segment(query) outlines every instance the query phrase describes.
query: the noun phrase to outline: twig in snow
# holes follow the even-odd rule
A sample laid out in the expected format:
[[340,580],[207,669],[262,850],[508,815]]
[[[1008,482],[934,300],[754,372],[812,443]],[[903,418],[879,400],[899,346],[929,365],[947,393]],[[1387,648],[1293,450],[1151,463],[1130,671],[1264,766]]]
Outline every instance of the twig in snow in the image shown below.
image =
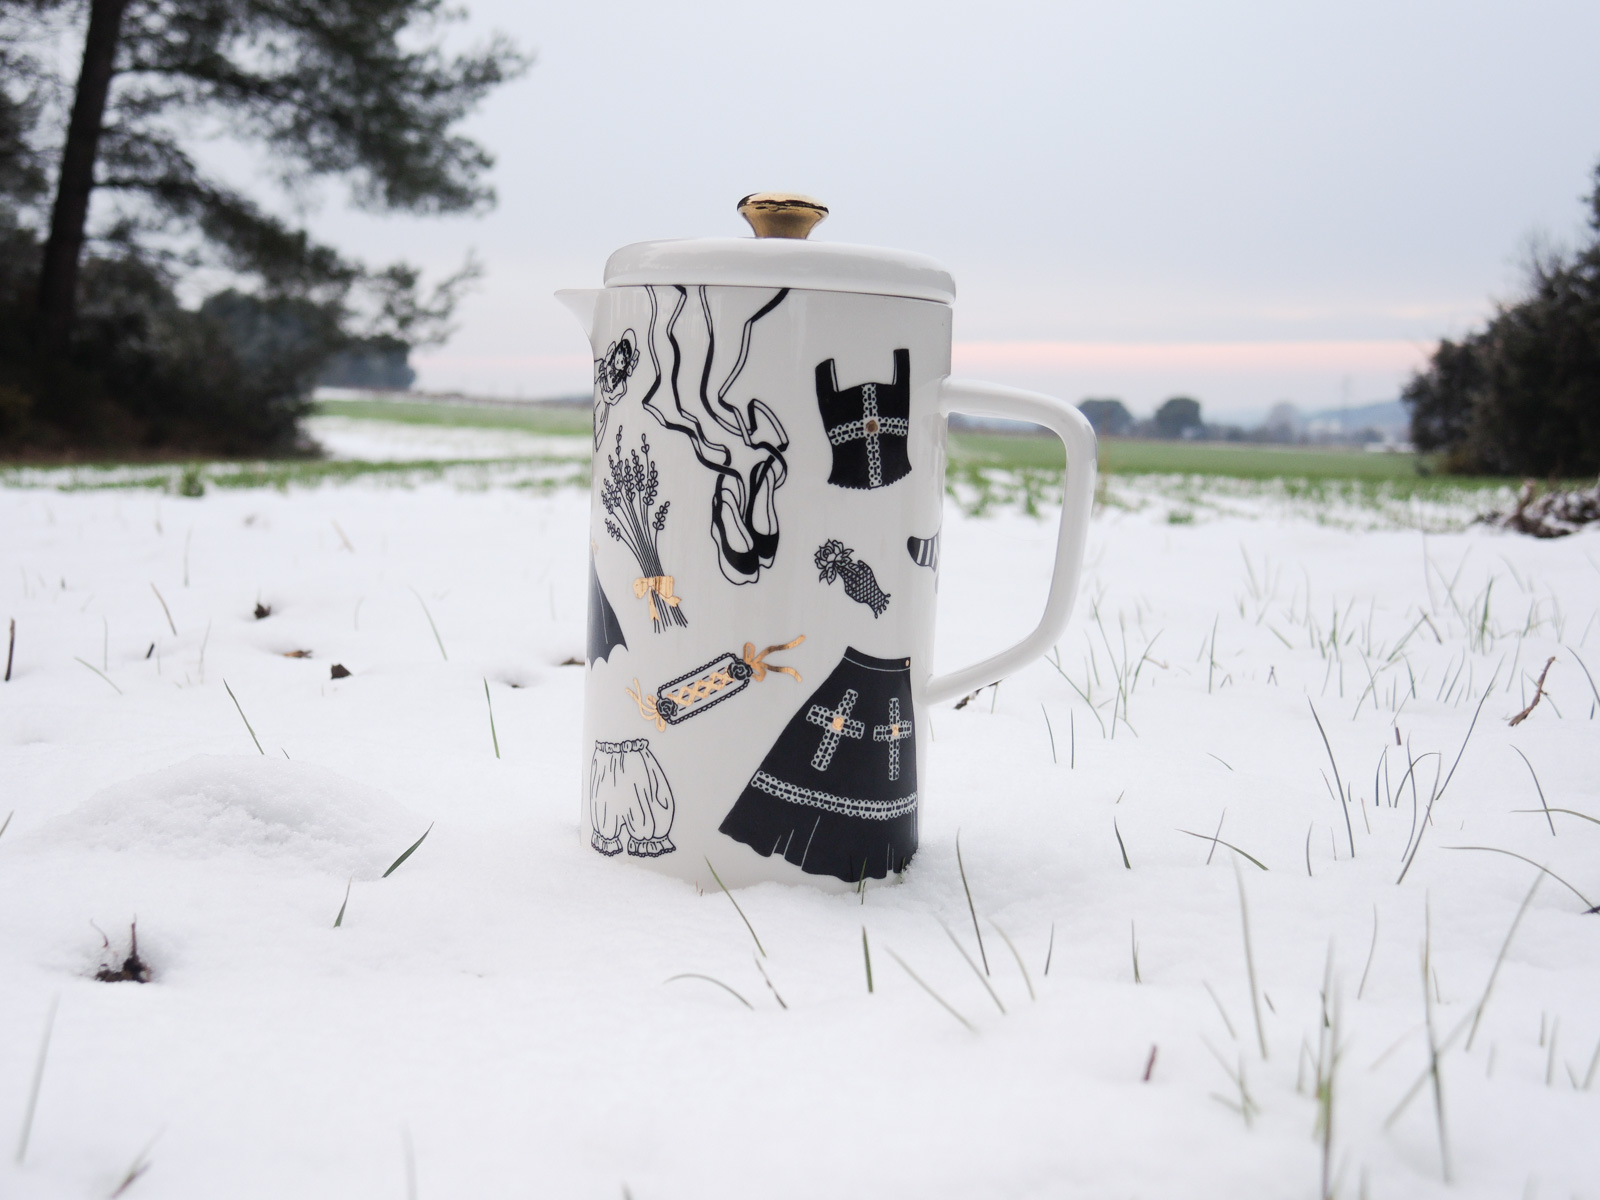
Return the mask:
[[1535,694],[1531,702],[1521,711],[1509,719],[1509,726],[1514,727],[1526,720],[1537,706],[1544,695],[1544,684],[1550,668],[1556,660],[1552,655],[1547,661],[1537,681]]
[[1148,1083],[1151,1078],[1157,1055],[1157,1046],[1152,1044],[1144,1072],[1143,1071],[1142,1082]]

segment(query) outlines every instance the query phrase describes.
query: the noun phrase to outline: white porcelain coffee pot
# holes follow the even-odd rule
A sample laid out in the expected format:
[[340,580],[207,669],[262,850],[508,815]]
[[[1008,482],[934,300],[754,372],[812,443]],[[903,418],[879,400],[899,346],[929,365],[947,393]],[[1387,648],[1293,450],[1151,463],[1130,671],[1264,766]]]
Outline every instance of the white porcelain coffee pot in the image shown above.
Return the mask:
[[[933,259],[901,251],[807,240],[826,208],[805,196],[759,193],[739,203],[756,237],[650,241],[622,247],[606,263],[603,289],[557,293],[587,328],[595,361],[589,617],[581,800],[583,844],[602,855],[637,862],[709,887],[772,880],[847,885],[900,873],[914,860],[922,808],[927,707],[994,681],[1041,655],[1060,636],[1074,604],[1094,489],[1097,452],[1092,428],[1073,406],[1041,394],[949,378],[954,281]],[[1012,648],[938,677],[931,670],[949,413],[956,412],[1035,422],[1066,444],[1065,492],[1051,586],[1039,626]]]

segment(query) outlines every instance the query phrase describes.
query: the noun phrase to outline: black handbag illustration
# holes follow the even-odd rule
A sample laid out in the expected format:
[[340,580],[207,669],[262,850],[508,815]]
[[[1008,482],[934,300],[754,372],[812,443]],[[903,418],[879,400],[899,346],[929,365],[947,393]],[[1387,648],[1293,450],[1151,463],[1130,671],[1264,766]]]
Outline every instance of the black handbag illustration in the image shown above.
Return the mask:
[[889,486],[909,474],[911,467],[906,446],[909,429],[910,387],[909,349],[896,349],[893,354],[893,377],[890,383],[870,382],[841,390],[838,386],[835,361],[829,358],[816,366],[815,381],[819,411],[832,449],[833,463],[828,483],[861,490]]
[[905,868],[917,847],[917,776],[909,658],[880,659],[849,648],[828,678],[793,715],[720,826],[720,831],[768,857],[777,853],[809,874],[831,875],[855,884],[863,877],[879,879]]

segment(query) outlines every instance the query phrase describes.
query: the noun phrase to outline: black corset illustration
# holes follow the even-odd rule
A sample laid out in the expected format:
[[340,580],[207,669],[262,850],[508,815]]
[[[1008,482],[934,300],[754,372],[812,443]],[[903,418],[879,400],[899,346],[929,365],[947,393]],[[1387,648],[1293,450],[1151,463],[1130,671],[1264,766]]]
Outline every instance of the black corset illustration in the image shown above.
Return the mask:
[[893,377],[890,383],[870,382],[840,390],[833,358],[817,365],[815,373],[818,406],[834,456],[829,484],[858,489],[872,489],[892,485],[912,470],[907,451],[909,427],[910,369],[908,349],[896,349],[893,354]]

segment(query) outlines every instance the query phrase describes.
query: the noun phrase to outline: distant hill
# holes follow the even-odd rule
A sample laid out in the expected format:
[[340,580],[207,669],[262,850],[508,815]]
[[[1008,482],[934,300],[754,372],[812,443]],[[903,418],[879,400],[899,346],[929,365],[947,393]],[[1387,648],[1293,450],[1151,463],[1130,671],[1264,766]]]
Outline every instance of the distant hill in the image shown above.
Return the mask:
[[1324,423],[1333,425],[1345,432],[1353,433],[1363,429],[1371,428],[1403,440],[1409,436],[1410,414],[1406,406],[1399,399],[1354,407],[1323,409],[1305,415],[1303,419],[1307,424]]

